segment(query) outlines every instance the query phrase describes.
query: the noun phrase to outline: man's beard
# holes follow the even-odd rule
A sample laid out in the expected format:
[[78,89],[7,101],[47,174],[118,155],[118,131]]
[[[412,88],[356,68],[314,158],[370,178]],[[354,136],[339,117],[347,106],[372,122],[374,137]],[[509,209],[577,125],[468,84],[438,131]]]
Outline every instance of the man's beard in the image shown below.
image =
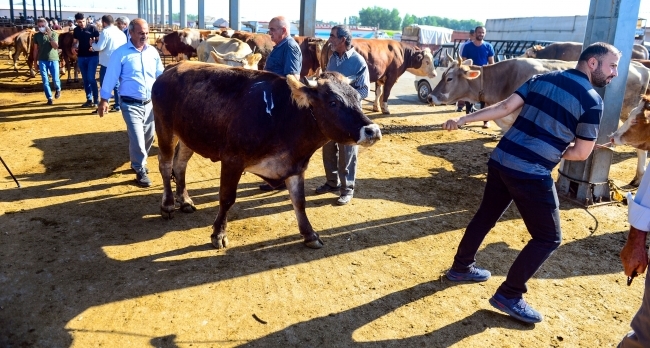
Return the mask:
[[591,74],[592,80],[592,84],[596,87],[604,87],[612,80],[608,81],[607,79],[611,76],[607,76],[601,71],[600,66],[601,68],[601,64],[599,61],[598,68]]

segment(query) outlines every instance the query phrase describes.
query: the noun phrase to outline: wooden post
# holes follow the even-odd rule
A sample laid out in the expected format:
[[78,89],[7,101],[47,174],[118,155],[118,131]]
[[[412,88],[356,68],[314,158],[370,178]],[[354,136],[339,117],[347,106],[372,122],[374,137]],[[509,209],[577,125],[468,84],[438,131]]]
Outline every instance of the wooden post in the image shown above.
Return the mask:
[[[623,53],[619,63],[618,75],[606,88],[595,88],[604,100],[604,108],[597,143],[601,144],[609,141],[608,135],[617,129],[623,102],[636,25],[641,0],[591,0],[583,48],[595,42],[606,42],[612,44]],[[603,149],[595,149],[591,156],[585,161],[562,161],[560,165],[560,174],[557,183],[558,193],[574,199],[587,206],[604,201],[609,201],[609,189],[607,183],[612,156],[611,150]]]

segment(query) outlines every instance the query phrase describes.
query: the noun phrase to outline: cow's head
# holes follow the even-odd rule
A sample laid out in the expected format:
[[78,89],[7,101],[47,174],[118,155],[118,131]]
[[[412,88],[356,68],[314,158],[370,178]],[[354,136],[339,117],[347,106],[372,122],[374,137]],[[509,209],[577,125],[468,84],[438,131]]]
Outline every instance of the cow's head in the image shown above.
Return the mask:
[[536,58],[538,52],[544,48],[543,46],[539,45],[534,45],[526,50],[523,55],[519,56],[519,58]]
[[413,64],[409,64],[415,68],[407,68],[407,71],[417,76],[427,76],[430,78],[436,77],[436,73],[435,69],[433,56],[429,48],[425,48],[424,50],[415,50],[412,56]]
[[625,144],[641,150],[650,150],[650,123],[646,114],[646,112],[650,111],[650,96],[643,96],[636,108],[631,111],[629,116],[623,125],[610,136],[612,144],[621,145]]
[[224,54],[219,53],[214,49],[209,53],[213,61],[208,60],[207,63],[215,63],[235,67],[242,67],[245,69],[254,70],[258,70],[258,64],[262,57],[262,55],[258,53],[251,53],[243,57],[237,57],[236,52],[231,52]]
[[381,133],[378,126],[365,116],[361,108],[359,93],[349,85],[349,80],[341,74],[334,72],[328,72],[320,75],[312,85],[304,85],[293,75],[287,75],[287,82],[291,90],[293,102],[299,107],[309,109],[312,115],[316,121],[321,132],[328,138],[338,143],[349,145],[357,144],[358,145],[369,146],[381,139]]
[[473,70],[471,67],[473,60],[469,59],[461,62],[454,61],[443,74],[439,82],[428,96],[428,102],[433,105],[450,104],[462,99],[472,102],[479,102],[473,95],[470,81],[475,79],[480,76],[480,70]]

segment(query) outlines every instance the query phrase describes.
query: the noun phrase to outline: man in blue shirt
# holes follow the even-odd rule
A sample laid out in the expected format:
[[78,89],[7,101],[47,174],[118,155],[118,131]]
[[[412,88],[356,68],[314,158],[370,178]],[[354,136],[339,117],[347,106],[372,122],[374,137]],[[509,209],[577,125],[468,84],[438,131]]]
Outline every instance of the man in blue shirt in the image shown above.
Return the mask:
[[487,180],[481,205],[467,227],[457,250],[452,267],[445,276],[452,281],[487,281],[491,275],[489,271],[476,266],[476,254],[485,237],[514,200],[517,208],[532,238],[522,250],[513,263],[504,281],[489,301],[491,305],[519,320],[529,323],[542,322],[542,315],[525,302],[522,295],[527,292],[526,283],[561,243],[561,234],[558,197],[550,171],[563,159],[581,162],[589,156],[595,144],[603,109],[603,101],[593,87],[604,87],[618,74],[617,69],[621,53],[613,46],[606,43],[594,43],[583,51],[575,69],[534,76],[505,100],[474,113],[448,120],[444,125],[443,129],[452,130],[469,122],[495,120],[504,117],[521,107],[520,115],[498,144],[489,158]]
[[119,80],[119,90],[121,111],[126,124],[129,141],[129,151],[132,169],[136,172],[136,183],[142,187],[149,187],[152,183],[148,176],[148,170],[146,166],[148,153],[153,143],[155,131],[154,118],[151,100],[151,89],[156,78],[163,73],[164,68],[157,50],[153,47],[147,44],[149,30],[147,22],[142,19],[138,18],[130,22],[129,27],[130,41],[115,50],[110,57],[100,94],[101,98],[97,113],[101,117],[108,112],[108,103],[113,88]]
[[[354,192],[357,162],[358,145],[342,145],[332,141],[323,146],[323,161],[327,182],[314,191],[318,194],[335,191],[340,191],[340,196],[336,204],[341,205],[348,204],[352,199]],[[361,99],[368,97],[370,79],[366,60],[351,46],[352,37],[349,31],[342,26],[334,26],[331,31],[328,41],[333,52],[325,70],[338,72],[352,80],[350,85],[360,94],[359,107],[361,109]]]
[[[289,35],[289,26],[284,16],[273,17],[269,23],[268,28],[271,39],[275,44],[273,49],[267,59],[263,70],[272,72],[284,77],[288,75],[294,75],[299,79],[302,66],[302,54],[299,46],[295,40]],[[286,189],[286,184],[282,184],[274,188],[266,183],[259,186],[260,190],[267,191]]]
[[73,29],[74,47],[77,51],[78,59],[77,63],[82,76],[82,80],[86,96],[86,101],[81,107],[96,107],[98,100],[98,88],[96,78],[96,73],[99,62],[99,54],[92,49],[91,44],[97,42],[100,33],[94,25],[91,25],[92,21],[86,21],[83,13],[78,13],[74,15],[77,26]]
[[[474,65],[481,66],[494,64],[494,56],[495,54],[494,49],[490,43],[483,41],[487,30],[482,26],[477,26],[474,31],[474,37],[471,41],[464,44],[461,53],[462,60],[472,59]],[[466,114],[472,113],[472,104],[468,102],[465,102],[466,110]],[[489,128],[489,122],[484,122],[483,128]],[[481,101],[480,104],[481,108],[485,108],[485,103]]]

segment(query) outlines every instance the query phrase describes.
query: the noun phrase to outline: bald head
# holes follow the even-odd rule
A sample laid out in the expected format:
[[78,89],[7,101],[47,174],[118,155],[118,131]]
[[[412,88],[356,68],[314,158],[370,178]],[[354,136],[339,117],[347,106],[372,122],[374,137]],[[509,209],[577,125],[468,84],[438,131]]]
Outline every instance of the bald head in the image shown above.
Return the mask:
[[149,29],[148,24],[143,18],[137,18],[132,21],[128,24],[131,41],[136,48],[140,49],[144,47],[148,40]]
[[288,24],[284,16],[278,16],[271,19],[268,26],[269,32],[270,37],[271,35],[271,40],[276,44],[277,44],[287,37],[289,36]]

